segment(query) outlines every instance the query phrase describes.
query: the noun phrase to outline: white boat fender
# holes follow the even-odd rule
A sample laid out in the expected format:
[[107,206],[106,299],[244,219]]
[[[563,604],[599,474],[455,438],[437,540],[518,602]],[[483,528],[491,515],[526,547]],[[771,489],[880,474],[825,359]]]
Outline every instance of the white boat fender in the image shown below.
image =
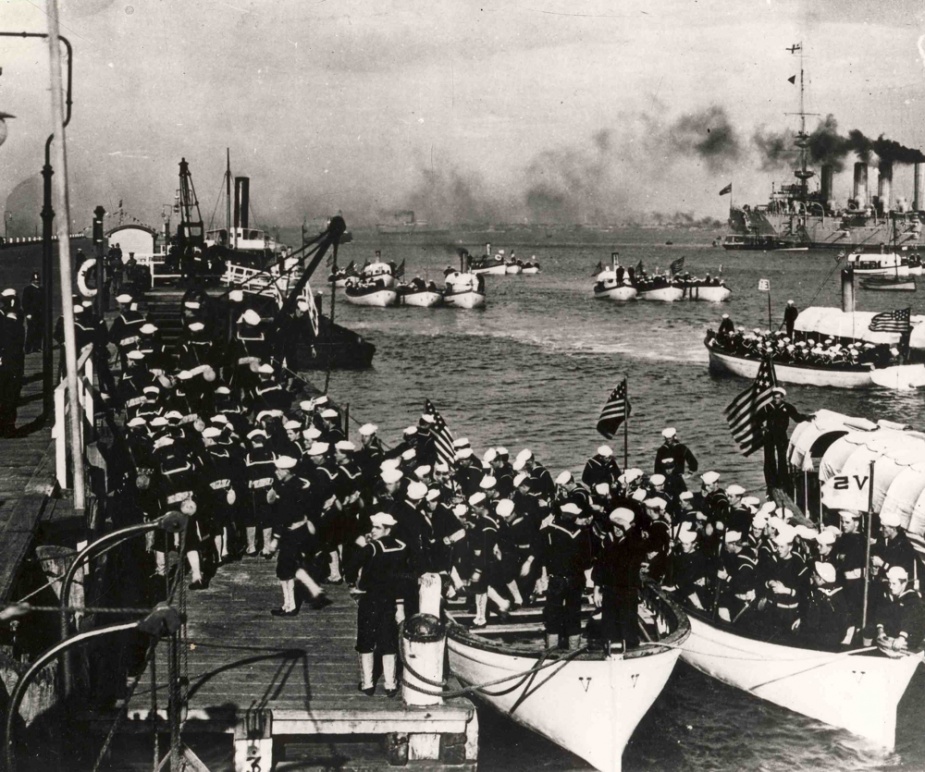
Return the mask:
[[437,617],[431,614],[420,613],[403,622],[400,645],[403,666],[402,681],[402,697],[407,705],[429,705],[442,704],[441,687],[434,688],[434,684],[445,684],[444,669],[446,642],[446,632],[444,623]]

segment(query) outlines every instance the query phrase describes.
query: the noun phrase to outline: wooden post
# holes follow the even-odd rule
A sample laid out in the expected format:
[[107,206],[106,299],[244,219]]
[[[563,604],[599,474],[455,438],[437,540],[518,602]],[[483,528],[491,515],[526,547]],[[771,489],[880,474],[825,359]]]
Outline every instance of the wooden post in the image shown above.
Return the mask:
[[873,508],[874,472],[875,462],[871,459],[869,474],[869,499],[865,533],[865,557],[862,618],[862,635],[867,627],[869,603],[870,568],[871,550],[871,540]]
[[[438,705],[443,703],[443,697],[425,692],[440,692],[440,687],[421,681],[411,670],[430,681],[441,683],[444,679],[444,666],[446,642],[445,630],[440,618],[440,605],[442,598],[442,584],[439,575],[431,573],[423,575],[420,584],[420,613],[406,621],[400,643],[403,661],[408,664],[402,674],[402,697],[407,705]],[[431,753],[432,741],[423,737],[415,742],[415,753]],[[432,756],[417,756],[417,758],[432,758]]]

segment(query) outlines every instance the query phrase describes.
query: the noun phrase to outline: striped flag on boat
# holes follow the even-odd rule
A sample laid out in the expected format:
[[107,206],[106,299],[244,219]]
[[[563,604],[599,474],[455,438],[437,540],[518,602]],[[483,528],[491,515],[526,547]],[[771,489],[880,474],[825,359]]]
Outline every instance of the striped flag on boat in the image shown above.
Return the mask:
[[873,317],[869,325],[869,331],[876,332],[904,333],[911,329],[911,307],[878,314]]
[[763,442],[763,432],[759,419],[759,410],[771,402],[771,389],[778,384],[771,359],[764,359],[761,363],[755,380],[749,387],[735,398],[725,409],[724,414],[733,436],[744,456],[748,456],[761,447]]
[[680,271],[684,267],[685,261],[685,256],[683,256],[673,261],[672,261],[669,267],[670,273],[673,275]]
[[424,406],[424,413],[432,416],[434,420],[430,427],[430,431],[434,439],[437,452],[438,458],[449,465],[455,464],[455,452],[453,446],[454,436],[447,426],[444,420],[431,401],[427,399]]
[[627,392],[627,382],[625,377],[611,393],[601,412],[597,425],[597,431],[607,439],[611,439],[628,418],[631,412],[631,408]]

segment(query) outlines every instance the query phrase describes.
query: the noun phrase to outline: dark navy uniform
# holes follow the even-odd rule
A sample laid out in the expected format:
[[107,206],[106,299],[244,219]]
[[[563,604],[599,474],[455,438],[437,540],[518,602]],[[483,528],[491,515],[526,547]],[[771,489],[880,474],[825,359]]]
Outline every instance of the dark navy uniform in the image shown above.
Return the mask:
[[356,652],[361,653],[397,654],[398,632],[396,618],[396,601],[402,596],[408,569],[408,549],[404,542],[390,535],[386,535],[379,539],[370,541],[356,553],[348,569],[348,576],[356,578],[356,588],[361,594],[358,603]]

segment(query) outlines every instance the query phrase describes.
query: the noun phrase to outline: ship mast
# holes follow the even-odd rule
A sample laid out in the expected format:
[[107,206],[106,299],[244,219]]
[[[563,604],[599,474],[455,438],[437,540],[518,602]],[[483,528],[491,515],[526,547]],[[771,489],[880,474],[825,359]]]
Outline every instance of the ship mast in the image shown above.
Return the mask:
[[178,193],[178,202],[180,221],[177,232],[177,241],[181,254],[185,253],[188,247],[202,247],[204,243],[203,236],[203,223],[188,164],[183,157],[180,163],[180,187]]
[[226,170],[225,175],[226,197],[226,225],[227,241],[226,246],[233,248],[237,248],[237,241],[236,232],[232,235],[231,192],[232,181],[230,165],[230,149],[226,147]]
[[799,199],[805,210],[808,199],[807,181],[814,176],[815,172],[807,167],[807,151],[809,136],[806,131],[805,90],[803,56],[803,47],[801,42],[784,49],[793,54],[800,52],[800,108],[798,114],[800,118],[800,127],[796,137],[795,144],[800,150],[800,167],[794,171],[794,176],[800,180],[800,195]]

